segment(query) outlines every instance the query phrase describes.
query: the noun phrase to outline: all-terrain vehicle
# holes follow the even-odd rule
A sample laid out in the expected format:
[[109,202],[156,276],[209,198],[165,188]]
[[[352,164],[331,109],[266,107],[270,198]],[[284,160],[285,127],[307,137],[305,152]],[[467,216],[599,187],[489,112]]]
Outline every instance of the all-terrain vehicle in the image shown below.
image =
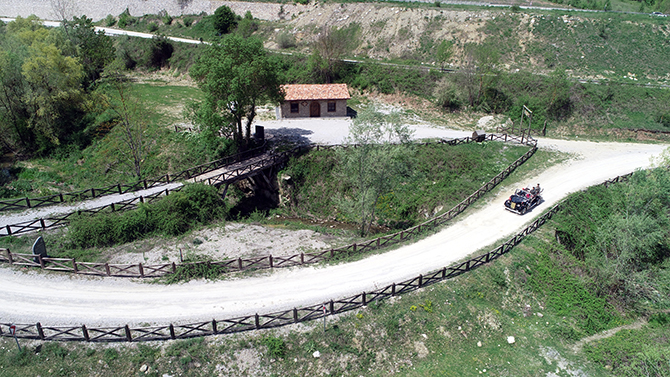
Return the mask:
[[517,189],[514,194],[507,199],[504,204],[506,209],[512,212],[522,215],[542,202],[541,192],[544,191],[536,187],[532,189],[527,188]]

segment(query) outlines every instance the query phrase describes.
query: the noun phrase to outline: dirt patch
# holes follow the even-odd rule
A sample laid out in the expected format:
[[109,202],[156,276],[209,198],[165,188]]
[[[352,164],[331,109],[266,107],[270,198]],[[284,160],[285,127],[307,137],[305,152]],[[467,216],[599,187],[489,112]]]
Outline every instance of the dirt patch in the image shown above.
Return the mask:
[[645,319],[641,319],[631,324],[621,326],[611,329],[602,332],[588,337],[586,337],[575,343],[572,347],[575,353],[580,352],[585,344],[595,341],[607,338],[614,336],[618,332],[622,330],[638,330],[647,323]]
[[242,257],[246,258],[271,255],[276,256],[285,256],[327,249],[345,241],[333,235],[321,234],[311,230],[293,230],[285,229],[275,226],[266,226],[255,224],[227,223],[223,225],[196,231],[182,238],[167,241],[161,238],[138,241],[122,247],[108,250],[105,254],[109,256],[108,263],[128,264],[137,263],[158,264],[172,262],[180,262],[182,257],[186,259],[196,259],[205,257],[214,260],[222,260]]

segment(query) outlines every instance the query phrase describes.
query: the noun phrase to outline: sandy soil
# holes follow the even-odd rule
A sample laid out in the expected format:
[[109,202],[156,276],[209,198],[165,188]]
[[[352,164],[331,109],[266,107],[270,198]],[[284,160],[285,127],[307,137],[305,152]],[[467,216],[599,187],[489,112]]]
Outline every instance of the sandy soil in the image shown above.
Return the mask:
[[[351,263],[332,266],[317,266],[271,271],[255,277],[212,282],[196,281],[176,286],[166,286],[112,278],[83,278],[76,276],[46,275],[0,268],[0,317],[3,322],[15,321],[19,323],[41,322],[56,325],[85,323],[91,326],[128,324],[132,325],[178,323],[226,318],[255,313],[265,313],[347,296],[409,278],[450,264],[520,230],[539,214],[539,209],[521,217],[504,210],[502,204],[513,187],[499,187],[491,200],[473,213],[434,235],[413,244]],[[665,146],[657,145],[548,140],[540,140],[540,146],[574,154],[580,156],[528,178],[530,182],[541,182],[545,189],[543,206],[538,209],[548,208],[570,193],[649,165],[650,157],[661,153]]]
[[284,256],[326,249],[345,243],[348,239],[315,232],[311,230],[291,230],[276,226],[266,226],[255,224],[227,223],[225,225],[213,227],[194,232],[183,238],[167,240],[161,238],[140,241],[110,250],[108,263],[127,264],[139,263],[152,264],[158,264],[172,262],[180,262],[181,258],[195,260],[205,256],[212,260],[219,260],[232,259],[240,257],[247,258],[271,255],[276,256]]

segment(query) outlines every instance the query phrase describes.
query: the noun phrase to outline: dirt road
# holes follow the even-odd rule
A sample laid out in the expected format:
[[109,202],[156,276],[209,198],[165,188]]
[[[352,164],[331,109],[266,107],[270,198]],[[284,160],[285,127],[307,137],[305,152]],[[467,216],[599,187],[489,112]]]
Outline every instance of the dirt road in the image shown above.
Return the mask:
[[445,266],[516,232],[538,215],[540,210],[552,206],[567,194],[649,165],[650,157],[661,152],[665,146],[657,145],[541,140],[539,146],[576,154],[575,158],[528,179],[528,184],[540,182],[545,189],[545,201],[539,209],[524,216],[519,216],[503,210],[503,202],[513,187],[499,187],[497,195],[480,209],[438,233],[413,244],[359,261],[335,266],[300,268],[273,271],[261,276],[244,279],[209,282],[200,281],[174,286],[142,283],[119,279],[91,279],[74,276],[53,275],[0,269],[0,321],[24,323],[37,322],[53,325],[73,325],[85,323],[90,326],[136,325],[178,323],[227,318],[246,314],[270,312],[347,296],[404,279]]

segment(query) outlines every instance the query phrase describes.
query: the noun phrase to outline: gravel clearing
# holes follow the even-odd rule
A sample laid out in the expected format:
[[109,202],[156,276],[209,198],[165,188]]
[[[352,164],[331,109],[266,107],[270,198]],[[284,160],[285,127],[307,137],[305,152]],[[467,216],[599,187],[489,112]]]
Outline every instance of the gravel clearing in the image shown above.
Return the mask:
[[508,237],[525,226],[544,209],[548,208],[570,193],[649,165],[651,156],[660,154],[666,146],[660,145],[549,140],[542,139],[539,146],[575,154],[579,156],[529,178],[528,182],[540,182],[545,189],[544,202],[536,211],[520,216],[503,210],[503,202],[513,188],[504,184],[494,192],[494,197],[477,210],[436,234],[409,245],[355,262],[331,266],[317,266],[269,271],[253,277],[212,282],[195,281],[175,286],[167,286],[113,278],[87,278],[73,275],[47,274],[3,268],[0,272],[0,321],[6,322],[30,323],[39,321],[44,324],[104,326],[184,323],[207,320],[213,318],[220,319],[256,313],[264,313],[301,306],[352,295],[399,281],[446,266],[482,249],[486,250],[497,240]]

